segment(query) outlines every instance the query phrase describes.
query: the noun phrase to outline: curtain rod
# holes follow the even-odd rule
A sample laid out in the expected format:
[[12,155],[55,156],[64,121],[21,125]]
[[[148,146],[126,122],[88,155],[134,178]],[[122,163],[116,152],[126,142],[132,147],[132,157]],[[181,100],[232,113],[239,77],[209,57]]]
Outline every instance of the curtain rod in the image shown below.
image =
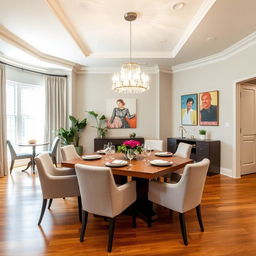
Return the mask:
[[0,61],[1,64],[4,64],[11,67],[22,70],[23,71],[25,71],[39,74],[44,75],[52,76],[57,77],[67,77],[65,78],[69,77],[66,75],[62,75],[50,74],[37,71],[30,70],[25,68],[18,67],[14,65],[10,64]]

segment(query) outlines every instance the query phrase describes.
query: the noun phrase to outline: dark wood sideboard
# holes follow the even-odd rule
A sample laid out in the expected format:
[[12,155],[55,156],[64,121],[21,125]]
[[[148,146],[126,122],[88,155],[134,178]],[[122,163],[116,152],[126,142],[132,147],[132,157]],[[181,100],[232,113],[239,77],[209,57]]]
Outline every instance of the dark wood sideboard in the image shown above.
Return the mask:
[[[108,142],[112,142],[112,144],[116,146],[116,147],[122,144],[124,141],[132,139],[128,137],[111,137],[107,138],[108,137],[104,138],[95,138],[94,141],[94,151],[95,151],[103,149],[105,143],[106,145]],[[134,140],[138,141],[142,144],[144,144],[144,138],[142,137],[135,137]]]
[[208,175],[220,174],[220,141],[218,140],[203,140],[197,139],[175,138],[168,138],[167,141],[167,147],[168,151],[173,153],[175,152],[177,148],[179,143],[182,142],[187,143],[192,145],[191,159],[192,159],[197,162],[197,161],[201,161],[202,159],[207,158],[210,160],[210,164],[208,172]]

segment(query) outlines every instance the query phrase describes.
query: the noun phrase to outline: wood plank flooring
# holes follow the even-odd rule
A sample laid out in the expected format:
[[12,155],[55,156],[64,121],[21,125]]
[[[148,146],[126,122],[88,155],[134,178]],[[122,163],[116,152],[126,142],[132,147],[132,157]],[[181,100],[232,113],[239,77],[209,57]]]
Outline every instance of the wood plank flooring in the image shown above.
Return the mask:
[[[153,223],[152,227],[148,228],[142,220],[138,219],[136,229],[131,228],[131,217],[122,214],[117,220],[112,255],[143,256],[178,255],[195,256],[256,256],[256,175],[245,176],[240,179],[233,179],[220,175],[216,176],[208,177],[203,197],[202,212],[205,228],[205,232],[201,234],[195,211],[189,212],[186,217],[189,243],[187,247],[183,245],[177,212],[171,218],[167,209],[158,207],[159,220]],[[7,256],[24,255],[28,256],[47,255],[55,256],[60,255],[64,256],[69,255],[108,255],[106,249],[108,230],[108,223],[101,218],[89,215],[85,242],[79,243],[79,234],[81,226],[78,217],[77,200],[72,198],[54,200],[51,209],[46,211],[41,227],[37,226],[42,200],[39,180],[37,176],[29,173],[21,173],[17,168],[10,177],[0,178],[0,256]]]

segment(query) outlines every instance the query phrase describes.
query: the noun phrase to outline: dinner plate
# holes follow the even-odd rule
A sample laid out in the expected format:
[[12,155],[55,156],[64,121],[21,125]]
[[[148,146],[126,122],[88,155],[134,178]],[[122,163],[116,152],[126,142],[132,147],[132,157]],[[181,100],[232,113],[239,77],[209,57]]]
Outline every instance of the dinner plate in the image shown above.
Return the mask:
[[83,155],[82,158],[84,160],[97,160],[102,158],[102,156],[100,155]]
[[127,161],[123,160],[115,160],[111,162],[106,162],[105,165],[109,167],[122,167],[127,165],[129,163]]
[[151,161],[150,162],[151,165],[160,166],[170,166],[174,163],[169,161],[159,160],[156,159]]
[[105,153],[106,155],[106,151],[104,150],[100,150],[96,151],[96,153],[104,155]]
[[173,155],[171,152],[157,152],[156,151],[155,156],[164,157],[169,157]]

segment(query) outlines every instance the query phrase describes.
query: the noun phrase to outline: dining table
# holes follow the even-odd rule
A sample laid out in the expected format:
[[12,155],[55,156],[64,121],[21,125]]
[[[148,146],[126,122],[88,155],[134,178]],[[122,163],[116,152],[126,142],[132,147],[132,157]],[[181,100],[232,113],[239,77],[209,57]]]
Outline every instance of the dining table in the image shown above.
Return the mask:
[[[189,163],[193,163],[192,159],[175,156],[162,157],[156,156],[154,151],[150,156],[146,158],[141,155],[137,155],[136,159],[131,160],[130,164],[120,167],[111,167],[112,172],[114,176],[118,176],[127,177],[132,177],[133,180],[136,180],[136,190],[137,194],[136,207],[136,211],[138,216],[148,223],[155,219],[156,214],[153,209],[153,204],[148,199],[148,188],[150,180],[154,180],[160,177],[164,176],[180,169],[184,167]],[[63,167],[67,167],[74,168],[76,164],[81,164],[95,166],[106,166],[105,164],[110,161],[108,156],[103,155],[101,159],[93,160],[85,160],[81,158],[74,159],[67,161],[63,161],[62,164]],[[172,163],[168,166],[157,166],[150,164],[151,161],[156,159],[160,160],[166,160]],[[115,153],[111,155],[111,159],[120,160],[125,160],[123,153]]]
[[26,168],[23,170],[21,171],[23,172],[27,170],[31,165],[32,169],[32,172],[35,173],[35,163],[36,151],[36,147],[43,146],[45,146],[49,144],[49,142],[37,142],[35,143],[24,143],[18,144],[18,146],[25,147],[32,147],[32,156],[31,160],[28,164]]

